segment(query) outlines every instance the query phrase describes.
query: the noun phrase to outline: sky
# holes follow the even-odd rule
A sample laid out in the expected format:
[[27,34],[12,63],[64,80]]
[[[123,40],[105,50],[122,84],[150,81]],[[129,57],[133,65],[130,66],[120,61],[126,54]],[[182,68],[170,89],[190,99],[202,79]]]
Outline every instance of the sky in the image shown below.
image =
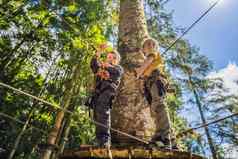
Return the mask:
[[[234,63],[238,64],[238,9],[238,0],[222,0],[210,13],[187,34],[184,38],[189,40],[193,45],[200,47],[200,53],[205,55],[213,62],[215,70],[224,69],[229,63]],[[174,11],[173,18],[175,26],[179,26],[185,28],[192,24],[204,11],[208,9],[215,0],[170,0],[165,7],[169,11]]]
[[[208,77],[213,78],[219,77],[223,79],[225,87],[229,89],[229,93],[234,94],[238,92],[238,39],[238,0],[223,0],[199,23],[187,34],[186,34],[184,38],[189,40],[193,45],[200,47],[200,53],[205,55],[212,61],[214,66],[214,70],[208,74]],[[213,4],[215,0],[170,0],[165,7],[168,11],[172,11],[175,13],[173,15],[174,25],[187,28],[189,26],[209,8]],[[195,118],[192,119],[195,120]]]
[[[200,53],[207,56],[213,63],[214,69],[207,77],[214,78],[218,77],[223,79],[225,88],[229,88],[229,94],[237,94],[238,90],[238,24],[238,0],[223,0],[200,22],[187,34],[184,38],[189,40],[191,44],[198,46],[200,49]],[[173,19],[175,26],[186,28],[188,27],[199,17],[208,9],[215,0],[170,0],[165,7],[168,11],[173,11]],[[187,114],[187,119],[192,123],[201,117],[198,116],[196,117],[191,115],[192,112],[188,111],[183,113]],[[229,158],[236,158],[238,152],[237,148],[233,150],[230,149],[229,145],[226,147],[231,150],[229,153],[230,154]]]
[[[218,71],[211,72],[208,76],[208,78],[219,78],[223,79],[225,89],[226,88],[230,90],[228,91],[223,93],[226,95],[232,95],[237,94],[238,90],[238,67],[237,65],[233,63],[229,63],[227,67],[223,69],[221,69]],[[230,78],[227,78],[228,77]]]

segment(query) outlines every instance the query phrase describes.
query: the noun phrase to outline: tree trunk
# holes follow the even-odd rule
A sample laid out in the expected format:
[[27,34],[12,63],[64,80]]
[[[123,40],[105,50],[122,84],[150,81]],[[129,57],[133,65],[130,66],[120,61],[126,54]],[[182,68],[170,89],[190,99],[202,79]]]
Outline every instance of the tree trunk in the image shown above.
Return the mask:
[[[60,137],[58,142],[57,142],[59,146],[59,148],[58,152],[54,154],[56,156],[52,157],[52,159],[59,158],[59,156],[63,153],[65,146],[66,142],[68,141],[68,137],[70,133],[71,127],[70,123],[71,125],[72,114],[68,114],[64,119],[64,124],[61,129],[62,129],[61,132],[62,130],[61,135],[61,139]],[[75,104],[71,104],[69,108],[68,109],[68,110],[73,111],[75,110]],[[80,85],[79,83],[79,87],[81,87]]]
[[13,158],[15,153],[17,149],[21,139],[25,131],[26,130],[29,123],[33,114],[34,108],[31,109],[33,110],[31,110],[27,119],[23,127],[19,133],[14,143],[14,144],[13,148],[12,148],[10,153],[8,157],[8,159],[12,159]]
[[[57,137],[59,136],[60,130],[65,114],[65,112],[61,110],[59,110],[56,116],[54,127],[49,134],[47,141],[47,146],[46,150],[42,153],[41,159],[50,159],[51,155],[53,151],[51,146],[56,146]],[[72,73],[72,77],[68,84],[66,84],[66,88],[64,96],[62,98],[62,108],[67,109],[69,106],[71,102],[71,100],[76,90],[78,89],[77,84],[77,80],[79,76],[79,72],[80,68],[79,64],[75,66],[74,65]]]
[[69,115],[66,120],[66,121],[62,135],[62,139],[60,144],[59,146],[59,150],[57,156],[58,156],[63,153],[65,146],[67,140],[68,142],[68,137],[70,133],[71,126],[70,126],[72,115]]
[[[199,98],[198,94],[192,83],[191,77],[189,75],[189,79],[191,86],[195,99],[196,104],[199,110],[200,115],[202,122],[202,124],[206,124],[207,123],[202,109],[202,105]],[[213,158],[213,159],[217,159],[217,153],[213,143],[213,141],[208,128],[206,125],[204,128],[206,136],[208,141],[209,147],[211,151]]]
[[[136,78],[134,69],[144,62],[144,57],[138,48],[141,48],[141,43],[148,35],[145,18],[143,4],[143,0],[120,0],[119,34],[118,49],[122,57],[121,63],[124,69],[124,74],[122,78],[120,88],[119,86],[118,94],[114,102],[112,112],[112,127],[142,139],[146,140],[150,140],[155,130],[154,122],[151,116],[150,109],[147,102],[144,97],[142,89],[143,80],[137,80]],[[112,132],[112,142],[115,143],[134,144],[135,140],[130,139],[120,134]]]

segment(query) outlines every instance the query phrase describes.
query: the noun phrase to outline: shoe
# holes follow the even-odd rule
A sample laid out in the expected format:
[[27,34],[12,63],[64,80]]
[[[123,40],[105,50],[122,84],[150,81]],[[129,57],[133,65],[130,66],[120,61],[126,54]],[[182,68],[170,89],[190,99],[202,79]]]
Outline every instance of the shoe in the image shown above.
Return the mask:
[[112,153],[110,147],[111,149],[111,145],[109,141],[106,142],[102,144],[101,143],[101,147],[106,149],[108,154],[108,158],[110,159],[114,159],[112,157]]
[[159,148],[162,149],[160,148],[165,149],[172,149],[170,140],[165,138],[163,138],[159,136],[155,138],[150,142],[150,144],[152,147],[153,148]]
[[156,142],[152,142],[151,141],[150,146],[152,149],[157,148],[163,148],[165,146],[163,142],[159,141],[154,141]]
[[107,147],[108,155],[109,159],[113,159],[112,154],[110,147]]
[[177,143],[172,143],[172,150],[179,150],[179,145],[178,147]]
[[108,149],[112,148],[111,147],[111,146],[110,142],[106,142],[102,144],[101,147]]

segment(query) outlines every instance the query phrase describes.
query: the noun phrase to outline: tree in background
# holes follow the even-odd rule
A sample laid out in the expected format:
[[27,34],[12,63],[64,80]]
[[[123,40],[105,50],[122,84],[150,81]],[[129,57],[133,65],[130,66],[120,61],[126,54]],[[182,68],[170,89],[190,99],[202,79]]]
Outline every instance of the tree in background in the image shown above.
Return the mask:
[[[207,97],[203,97],[202,100],[204,104],[204,108],[208,117],[208,120],[211,121],[217,120],[224,117],[238,112],[237,107],[237,94],[232,93],[225,85],[223,79],[219,78],[212,78],[208,76],[208,79],[211,80],[208,91],[206,94]],[[210,126],[211,128],[211,133],[214,139],[214,143],[219,155],[219,158],[227,158],[224,156],[227,156],[227,151],[230,151],[229,153],[233,153],[230,150],[231,150],[238,145],[237,130],[238,121],[237,117],[232,117],[214,124]]]

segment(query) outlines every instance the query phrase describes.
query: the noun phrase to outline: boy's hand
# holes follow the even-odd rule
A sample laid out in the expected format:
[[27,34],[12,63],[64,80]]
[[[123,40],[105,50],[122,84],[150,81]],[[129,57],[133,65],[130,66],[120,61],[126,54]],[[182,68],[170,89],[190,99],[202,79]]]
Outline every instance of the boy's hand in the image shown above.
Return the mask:
[[136,74],[136,79],[140,79],[138,78],[142,77],[142,73],[140,68],[136,68],[135,70]]
[[101,77],[102,79],[107,80],[111,77],[110,76],[109,72],[103,69],[102,69],[97,72],[97,76]]
[[102,68],[106,68],[112,66],[111,64],[107,62],[104,62],[101,64]]
[[139,77],[139,72],[138,68],[135,68],[136,75],[136,79],[139,79],[140,75]]
[[108,47],[106,43],[104,44],[99,45],[99,49],[102,50],[106,49]]
[[99,46],[96,50],[96,57],[100,57],[103,51],[107,48],[107,44],[103,44],[99,45]]
[[99,45],[99,46],[96,50],[96,57],[100,57],[102,52],[108,47],[107,44],[103,44]]

